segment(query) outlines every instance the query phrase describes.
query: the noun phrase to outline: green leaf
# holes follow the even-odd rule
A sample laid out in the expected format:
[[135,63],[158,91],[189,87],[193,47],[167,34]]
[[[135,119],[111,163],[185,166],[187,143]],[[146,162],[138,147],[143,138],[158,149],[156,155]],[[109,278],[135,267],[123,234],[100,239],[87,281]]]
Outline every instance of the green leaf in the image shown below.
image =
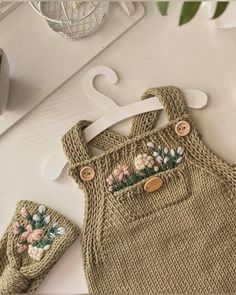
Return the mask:
[[201,1],[196,1],[190,2],[192,1],[188,1],[184,2],[181,13],[179,23],[179,25],[182,25],[187,23],[195,16],[199,9],[201,4]]
[[219,17],[223,14],[227,7],[229,3],[230,2],[224,2],[221,1],[217,2],[217,4],[215,12],[213,17],[211,18],[214,19],[215,19]]
[[163,14],[163,16],[167,15],[168,5],[169,7],[169,2],[165,1],[156,1],[157,6],[162,16]]

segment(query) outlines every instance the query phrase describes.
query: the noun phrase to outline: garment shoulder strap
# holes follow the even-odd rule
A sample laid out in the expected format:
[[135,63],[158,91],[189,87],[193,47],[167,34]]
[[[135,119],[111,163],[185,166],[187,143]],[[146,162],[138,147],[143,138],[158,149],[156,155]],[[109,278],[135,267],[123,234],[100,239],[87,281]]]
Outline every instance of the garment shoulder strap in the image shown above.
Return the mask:
[[[181,91],[176,87],[170,86],[166,86],[168,87],[152,88],[149,89],[143,94],[142,99],[146,99],[151,97],[156,96],[162,104],[167,114],[169,120],[171,121],[186,114],[187,114],[187,109],[184,97]],[[130,137],[133,137],[153,129],[155,126],[160,116],[162,110],[157,110],[159,111],[154,111],[146,113],[141,114],[135,117],[131,130]]]
[[73,164],[86,160],[89,160],[92,156],[89,150],[89,146],[95,147],[105,151],[113,148],[123,142],[127,141],[127,137],[107,129],[98,135],[94,138],[87,144],[84,139],[82,132],[85,128],[89,126],[92,122],[83,120],[79,122],[68,131],[62,138],[63,148],[66,155],[70,163]]

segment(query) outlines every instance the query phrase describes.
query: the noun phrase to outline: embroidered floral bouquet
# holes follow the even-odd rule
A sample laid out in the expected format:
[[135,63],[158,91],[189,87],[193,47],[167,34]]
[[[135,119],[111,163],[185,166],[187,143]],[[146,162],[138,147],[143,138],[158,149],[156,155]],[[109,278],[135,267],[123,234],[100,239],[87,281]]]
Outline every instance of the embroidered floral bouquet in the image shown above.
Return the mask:
[[44,254],[44,252],[49,250],[54,239],[58,236],[65,234],[65,227],[59,227],[57,223],[55,223],[51,226],[48,226],[51,220],[50,215],[46,215],[46,209],[44,205],[39,205],[37,214],[31,215],[24,206],[20,211],[22,216],[25,220],[25,224],[21,224],[18,222],[14,222],[13,227],[13,231],[14,235],[20,236],[17,245],[17,249],[18,253],[22,253],[28,251],[29,256],[36,261],[40,261]]
[[173,148],[169,149],[170,148],[155,145],[153,142],[148,142],[147,146],[150,151],[152,155],[146,154],[141,154],[137,155],[134,159],[134,164],[135,170],[132,172],[130,172],[129,167],[125,164],[121,164],[116,167],[113,172],[106,180],[108,184],[108,190],[112,192],[120,190],[124,188],[132,185],[138,182],[159,172],[163,172],[167,170],[172,169],[179,165],[182,162],[184,151],[182,147]]

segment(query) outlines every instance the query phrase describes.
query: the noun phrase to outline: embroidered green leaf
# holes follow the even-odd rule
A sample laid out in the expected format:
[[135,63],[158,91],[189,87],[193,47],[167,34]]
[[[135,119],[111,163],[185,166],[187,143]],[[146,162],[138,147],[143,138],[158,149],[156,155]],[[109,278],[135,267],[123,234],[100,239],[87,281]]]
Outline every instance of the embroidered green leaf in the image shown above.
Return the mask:
[[169,2],[165,1],[156,1],[157,6],[162,16],[163,14],[163,16],[167,15],[168,8],[169,4]]
[[201,1],[188,1],[184,2],[181,13],[179,23],[179,25],[182,25],[187,23],[191,20],[193,19],[193,18],[197,13],[200,7],[201,3]]
[[229,2],[222,1],[218,1],[220,2],[217,2],[217,4],[214,15],[213,15],[212,19],[215,19],[221,16],[224,12],[228,6],[229,4]]
[[21,234],[26,231],[25,227],[22,225],[21,224],[18,228],[19,234]]

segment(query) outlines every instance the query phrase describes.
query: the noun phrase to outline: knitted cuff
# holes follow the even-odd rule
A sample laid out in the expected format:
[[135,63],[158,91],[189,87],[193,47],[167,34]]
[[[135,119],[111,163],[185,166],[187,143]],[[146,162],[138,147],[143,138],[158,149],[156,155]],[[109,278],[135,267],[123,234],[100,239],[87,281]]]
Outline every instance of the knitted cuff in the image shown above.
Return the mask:
[[51,268],[65,251],[79,235],[79,230],[77,226],[72,223],[66,218],[60,214],[44,206],[28,201],[21,201],[17,203],[17,207],[11,223],[0,242],[0,294],[23,293],[30,293],[34,292]]

